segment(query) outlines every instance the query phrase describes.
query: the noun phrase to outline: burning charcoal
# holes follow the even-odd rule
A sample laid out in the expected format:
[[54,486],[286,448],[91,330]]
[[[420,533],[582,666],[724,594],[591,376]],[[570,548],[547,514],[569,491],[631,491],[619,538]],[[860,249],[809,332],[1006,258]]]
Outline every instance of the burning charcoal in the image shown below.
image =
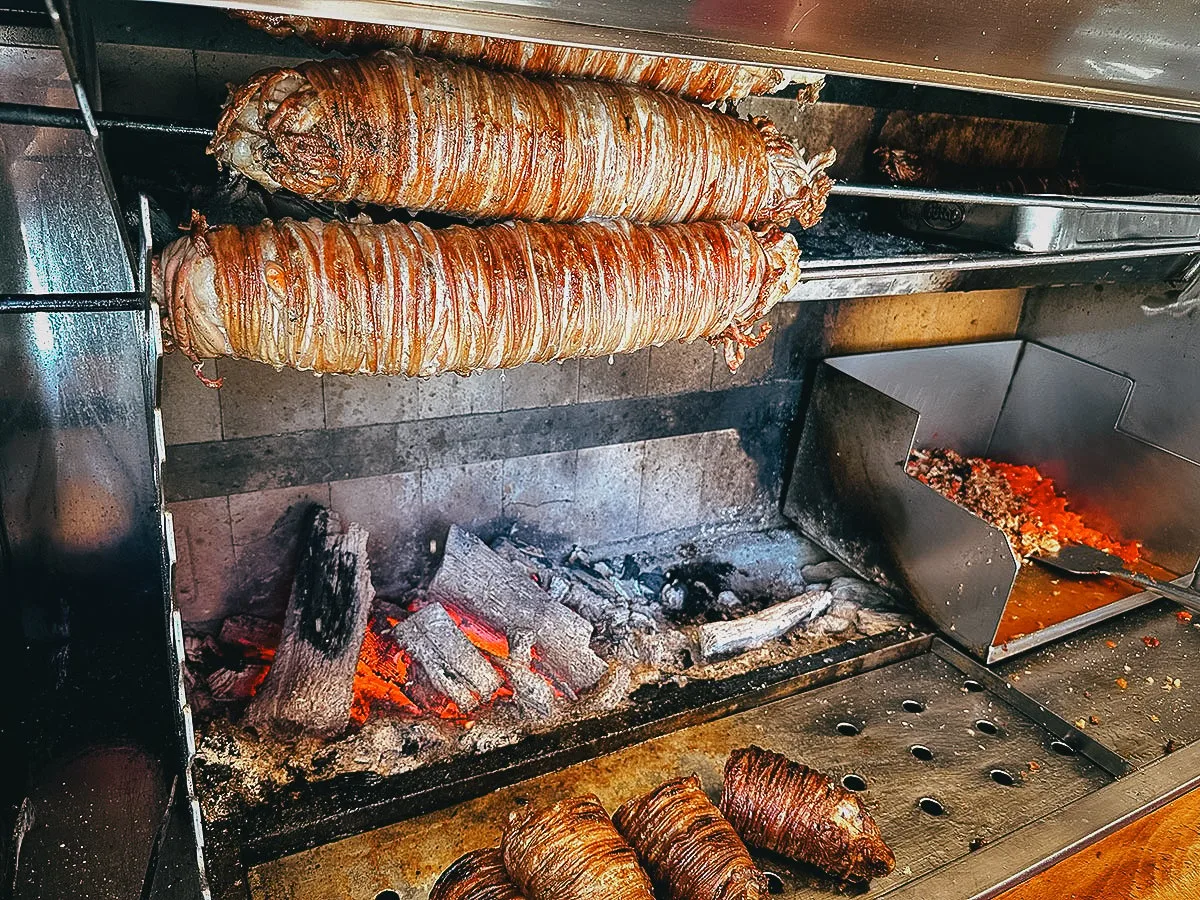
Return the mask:
[[225,645],[238,648],[247,656],[262,656],[264,650],[271,652],[267,655],[272,655],[280,640],[282,632],[282,624],[252,615],[238,615],[227,618],[222,624],[219,636],[220,642]]
[[552,686],[542,675],[533,670],[532,645],[527,635],[519,642],[510,643],[509,657],[495,659],[507,677],[513,692],[513,700],[524,713],[547,719],[558,707],[557,697]]
[[665,576],[661,572],[655,571],[650,572],[644,572],[637,577],[643,587],[645,595],[651,597],[658,597],[664,589],[667,583]]
[[824,613],[834,600],[829,592],[803,594],[793,599],[770,607],[758,613],[733,620],[705,623],[699,627],[699,641],[701,656],[706,663],[721,657],[757,648],[784,635],[804,622]]
[[806,566],[801,569],[801,576],[807,584],[828,583],[836,578],[846,578],[855,577],[855,573],[838,560],[826,560],[826,561]]
[[318,509],[312,516],[284,620],[283,634],[271,669],[247,710],[247,723],[256,729],[280,724],[327,736],[339,734],[349,724],[358,659],[374,595],[367,558],[367,531],[352,523],[343,531],[341,519],[333,511]]
[[219,701],[231,701],[248,699],[253,696],[267,675],[269,667],[265,665],[251,665],[239,670],[225,668],[217,670],[208,676],[207,682],[212,698]]
[[586,690],[596,684],[607,670],[607,665],[590,648],[594,625],[563,604],[553,601],[545,591],[486,546],[479,538],[456,526],[450,526],[442,562],[428,589],[430,599],[455,606],[505,632],[511,644],[529,635],[539,655],[539,661],[560,685],[575,693]]
[[184,635],[185,660],[191,664],[199,664],[221,657],[221,648],[211,634],[204,634],[190,633]]
[[420,668],[429,687],[453,701],[462,712],[468,712],[489,699],[503,683],[487,659],[469,640],[440,603],[432,603],[398,623],[392,633],[397,643]]

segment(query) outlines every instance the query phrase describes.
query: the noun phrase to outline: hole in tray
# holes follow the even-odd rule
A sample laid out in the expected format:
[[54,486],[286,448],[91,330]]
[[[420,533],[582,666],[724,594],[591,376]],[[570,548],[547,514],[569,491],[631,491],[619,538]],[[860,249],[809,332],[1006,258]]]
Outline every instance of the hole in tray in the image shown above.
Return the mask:
[[980,719],[975,724],[976,729],[981,732],[988,735],[994,735],[998,734],[999,728],[995,724],[988,720]]
[[922,713],[925,709],[925,705],[916,700],[911,699],[903,700],[902,707],[905,711],[913,713]]
[[985,689],[981,683],[972,679],[966,679],[963,684],[964,689],[969,692],[983,692]]
[[1050,743],[1050,749],[1057,754],[1064,756],[1072,756],[1076,753],[1075,749],[1063,741],[1056,740]]
[[998,784],[1005,786],[1013,786],[1016,781],[1013,775],[1007,771],[1002,769],[992,769],[989,774],[992,780]]
[[774,894],[779,894],[783,892],[785,886],[782,877],[773,871],[763,871],[765,877],[769,893]]
[[943,815],[945,811],[943,806],[937,799],[930,797],[923,797],[918,802],[919,809],[932,816],[939,816]]
[[843,736],[855,736],[859,734],[861,729],[856,725],[852,723],[843,721],[838,723],[836,726],[836,731]]
[[844,776],[841,781],[842,786],[847,790],[854,792],[859,792],[864,791],[867,787],[867,781],[860,775],[852,773]]
[[375,895],[375,900],[401,900],[400,896],[397,891],[390,889],[386,889],[379,892]]
[[925,746],[917,744],[910,747],[910,753],[919,760],[924,761],[929,761],[933,759],[934,755],[933,751]]

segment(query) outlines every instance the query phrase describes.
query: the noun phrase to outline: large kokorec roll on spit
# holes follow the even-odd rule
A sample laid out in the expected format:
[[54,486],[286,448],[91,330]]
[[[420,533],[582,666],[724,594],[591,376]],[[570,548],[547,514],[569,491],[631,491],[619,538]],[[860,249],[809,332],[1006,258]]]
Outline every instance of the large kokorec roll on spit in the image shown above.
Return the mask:
[[735,370],[747,348],[763,338],[750,329],[797,282],[799,251],[793,237],[772,227],[761,233],[734,222],[639,227],[622,221],[548,225],[514,222],[477,228],[456,226],[435,230],[421,224],[362,224],[285,220],[209,228],[197,214],[190,234],[166,247],[155,265],[155,289],[164,309],[164,327],[171,342],[191,359],[231,356],[321,373],[359,373],[422,376],[451,371],[462,373],[577,357],[600,357],[671,342],[705,338],[724,347],[726,363]]
[[733,751],[726,765],[720,809],[748,845],[772,851],[795,860],[809,863],[839,877],[858,880],[889,874],[896,863],[892,852],[884,841],[877,825],[856,796],[828,776],[772,752],[753,746]]
[[570,79],[538,79],[416,57],[405,51],[383,51],[357,60],[332,59],[262,72],[231,94],[209,149],[221,161],[274,190],[282,187],[311,199],[363,202],[457,214],[475,218],[571,221],[595,217],[651,222],[718,220],[812,224],[820,217],[831,182],[823,172],[834,157],[832,149],[808,161],[767,119],[745,121],[646,88]]
[[568,799],[540,809],[528,808],[511,815],[501,843],[505,866],[509,875],[529,900],[654,900],[653,885],[640,866],[634,852],[618,832],[597,798],[592,795]]
[[429,900],[525,900],[506,872],[501,851],[496,847],[469,852],[452,863],[439,877],[430,891]]
[[277,37],[299,37],[323,49],[363,52],[388,48],[408,48],[418,55],[472,62],[500,69],[532,74],[580,77],[641,85],[707,103],[775,92],[794,82],[802,83],[801,99],[815,100],[821,77],[761,66],[743,65],[575,47],[381,24],[235,10],[232,14]]
[[664,900],[759,900],[768,896],[765,876],[755,865],[744,844],[730,824],[707,797],[695,775],[666,783],[645,795],[625,803],[614,816],[615,826],[635,850]]

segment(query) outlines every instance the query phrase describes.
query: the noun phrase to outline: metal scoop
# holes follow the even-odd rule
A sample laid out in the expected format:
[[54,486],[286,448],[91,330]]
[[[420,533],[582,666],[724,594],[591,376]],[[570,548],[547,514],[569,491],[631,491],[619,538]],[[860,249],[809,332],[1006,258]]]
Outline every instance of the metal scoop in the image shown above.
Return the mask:
[[1189,610],[1200,613],[1200,592],[1168,582],[1161,581],[1129,570],[1119,558],[1100,550],[1081,544],[1062,545],[1057,553],[1034,553],[1031,558],[1047,566],[1078,576],[1109,576],[1125,581],[1173,600]]

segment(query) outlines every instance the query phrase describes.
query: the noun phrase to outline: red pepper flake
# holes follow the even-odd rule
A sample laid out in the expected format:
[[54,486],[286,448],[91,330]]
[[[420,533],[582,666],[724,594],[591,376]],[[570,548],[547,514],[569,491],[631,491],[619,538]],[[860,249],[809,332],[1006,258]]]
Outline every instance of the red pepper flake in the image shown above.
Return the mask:
[[1184,610],[1180,610],[1176,612],[1176,619],[1181,623],[1186,623],[1192,621],[1193,615],[1190,611]]
[[1029,771],[1036,771],[1040,769],[1040,764],[1036,761],[1031,760],[1028,764]]
[[1158,647],[1161,642],[1155,636],[1143,636],[1141,639],[1145,646],[1149,648]]
[[1115,649],[1118,645],[1116,642],[1110,639],[1105,641],[1106,646],[1111,649]]
[[1128,686],[1127,680],[1123,677],[1119,677],[1114,681],[1117,687],[1122,690],[1126,690]]

